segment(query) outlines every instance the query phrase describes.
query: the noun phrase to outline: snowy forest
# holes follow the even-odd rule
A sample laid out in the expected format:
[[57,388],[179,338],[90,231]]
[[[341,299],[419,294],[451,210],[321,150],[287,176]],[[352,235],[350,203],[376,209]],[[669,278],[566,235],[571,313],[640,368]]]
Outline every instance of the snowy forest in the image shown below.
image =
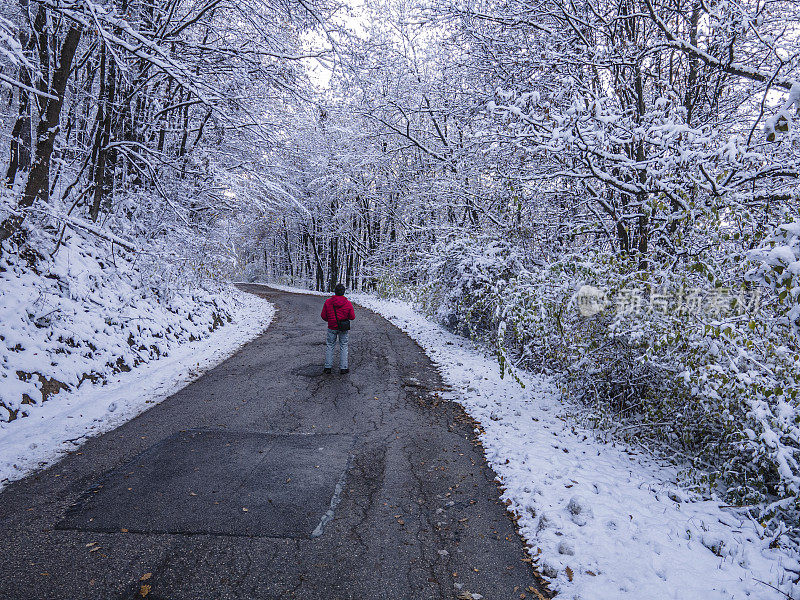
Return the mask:
[[0,421],[21,419],[65,390],[131,370],[227,323],[232,301],[222,290],[227,281],[271,282],[328,292],[340,281],[349,289],[412,302],[440,324],[491,349],[504,376],[522,384],[522,373],[547,373],[578,406],[581,425],[680,465],[692,490],[719,495],[745,513],[775,544],[800,545],[800,6],[795,0],[369,0],[356,6],[331,0],[9,0],[0,5],[0,277]]

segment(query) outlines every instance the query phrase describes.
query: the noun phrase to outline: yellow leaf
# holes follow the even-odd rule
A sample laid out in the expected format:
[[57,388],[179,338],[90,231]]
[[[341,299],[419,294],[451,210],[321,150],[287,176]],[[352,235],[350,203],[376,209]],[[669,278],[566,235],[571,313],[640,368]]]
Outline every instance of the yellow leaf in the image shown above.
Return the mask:
[[140,594],[142,597],[146,597],[149,593],[151,589],[151,585],[142,585],[140,588]]
[[146,573],[140,577],[140,581],[145,581],[151,578],[152,576],[152,572],[147,572],[149,573]]

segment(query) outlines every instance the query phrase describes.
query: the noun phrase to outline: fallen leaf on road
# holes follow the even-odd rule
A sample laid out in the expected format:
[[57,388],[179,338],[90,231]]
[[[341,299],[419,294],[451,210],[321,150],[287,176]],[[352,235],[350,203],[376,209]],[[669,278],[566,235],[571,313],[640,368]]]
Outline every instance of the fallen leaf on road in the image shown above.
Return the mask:
[[244,507],[242,509],[243,512],[248,512],[248,508]]
[[142,597],[146,597],[149,593],[151,589],[151,585],[142,585],[140,588],[140,594]]
[[146,573],[140,577],[140,581],[145,581],[151,578],[152,576],[152,572],[147,572],[149,573]]
[[192,496],[196,496],[198,495],[194,492],[190,492],[189,495]]
[[100,546],[96,546],[90,549],[90,553],[100,550],[101,548]]
[[573,572],[569,566],[568,566],[565,568],[565,572],[570,582],[573,581],[573,576],[574,576]]
[[94,546],[98,544],[98,542],[92,542],[88,543],[84,546],[88,548],[89,547]]

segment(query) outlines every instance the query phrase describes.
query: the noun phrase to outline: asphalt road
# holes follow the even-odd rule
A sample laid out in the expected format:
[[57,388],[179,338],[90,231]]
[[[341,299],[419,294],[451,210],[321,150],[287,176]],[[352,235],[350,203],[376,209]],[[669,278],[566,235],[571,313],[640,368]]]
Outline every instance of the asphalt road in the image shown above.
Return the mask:
[[270,299],[279,310],[267,332],[183,390],[115,430],[91,440],[53,466],[13,484],[0,494],[0,597],[11,599],[128,599],[145,597],[160,600],[244,598],[359,599],[444,599],[480,593],[486,600],[539,597],[528,588],[541,589],[509,515],[498,500],[499,490],[474,441],[473,425],[459,407],[436,397],[443,385],[435,368],[416,343],[378,315],[357,306],[350,343],[350,374],[323,375],[325,323],[319,318],[322,298],[243,286]]

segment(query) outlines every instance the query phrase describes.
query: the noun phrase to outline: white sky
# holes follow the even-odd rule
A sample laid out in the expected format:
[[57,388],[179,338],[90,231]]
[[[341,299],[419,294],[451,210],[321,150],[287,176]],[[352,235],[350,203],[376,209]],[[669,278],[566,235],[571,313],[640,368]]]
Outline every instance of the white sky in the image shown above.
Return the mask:
[[[348,3],[347,12],[342,12],[335,20],[336,24],[349,30],[357,36],[363,36],[366,32],[366,25],[369,19],[368,12],[363,1],[353,0]],[[330,56],[323,59],[305,59],[303,62],[313,84],[322,89],[329,87],[332,74],[331,68],[333,64]],[[305,35],[305,41],[309,49],[331,48],[330,41],[316,31],[312,31]]]

